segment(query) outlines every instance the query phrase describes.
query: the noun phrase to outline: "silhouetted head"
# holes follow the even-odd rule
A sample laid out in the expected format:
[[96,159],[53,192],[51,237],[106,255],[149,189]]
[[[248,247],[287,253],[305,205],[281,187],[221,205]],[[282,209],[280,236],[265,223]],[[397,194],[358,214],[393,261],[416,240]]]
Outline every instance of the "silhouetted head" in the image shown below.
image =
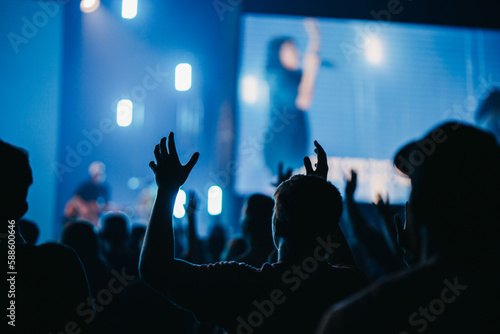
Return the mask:
[[300,69],[300,53],[296,45],[296,43],[293,39],[289,37],[284,36],[282,37],[277,37],[270,41],[268,45],[266,70],[269,72],[272,71],[286,69],[284,70],[294,71]]
[[141,250],[146,230],[146,227],[142,225],[137,224],[132,227],[131,233],[129,239],[129,246],[130,250],[134,252],[139,251]]
[[273,199],[268,196],[260,194],[253,194],[246,201],[243,208],[243,214],[242,231],[246,238],[253,244],[272,244],[272,219],[274,203]]
[[86,259],[96,257],[98,254],[98,243],[96,231],[94,225],[86,221],[71,221],[66,224],[63,229],[61,239],[61,243],[73,248],[82,259]]
[[489,237],[498,240],[500,233],[500,212],[497,207],[500,200],[500,148],[492,135],[471,126],[455,122],[448,122],[434,128],[424,137],[403,147],[395,156],[394,163],[399,170],[410,177],[412,188],[410,199],[410,210],[416,226],[424,226],[445,248],[452,245],[465,248],[486,241]]
[[129,220],[127,216],[123,213],[117,213],[115,212],[106,214],[102,219],[100,234],[104,242],[108,243],[112,247],[121,246],[125,246],[126,241],[129,237],[130,232],[129,225]]
[[93,183],[98,184],[104,182],[106,178],[106,167],[103,162],[97,161],[95,161],[90,164],[88,171]]
[[318,244],[317,237],[325,239],[336,232],[343,209],[341,196],[337,188],[329,182],[321,177],[310,175],[295,175],[286,181],[280,184],[275,193],[275,205],[273,217],[273,234],[276,247],[279,245],[279,238],[286,240],[290,247],[299,252],[308,252]]
[[0,140],[0,155],[1,159],[0,170],[0,197],[1,213],[2,217],[11,220],[18,220],[27,212],[28,205],[26,200],[29,186],[33,183],[32,172],[29,162],[28,153],[24,150],[4,142]]
[[27,244],[36,244],[40,232],[38,227],[33,221],[25,219],[21,219],[17,222],[22,235]]
[[492,90],[484,100],[476,111],[475,118],[479,126],[480,126],[486,130],[492,132],[496,138],[498,143],[500,143],[500,89],[497,88]]

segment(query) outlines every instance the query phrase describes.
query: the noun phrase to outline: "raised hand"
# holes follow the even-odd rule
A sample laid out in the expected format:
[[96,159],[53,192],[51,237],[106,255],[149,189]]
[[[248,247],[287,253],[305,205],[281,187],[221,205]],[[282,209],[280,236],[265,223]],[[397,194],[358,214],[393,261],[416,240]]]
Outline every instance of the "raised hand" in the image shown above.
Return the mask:
[[292,175],[292,169],[290,168],[286,170],[286,172],[283,171],[284,167],[282,162],[280,162],[278,166],[278,178],[277,182],[273,184],[273,185],[277,187],[278,186],[283,182],[289,179]]
[[188,192],[188,200],[186,204],[185,205],[186,214],[189,216],[194,214],[195,213],[198,206],[198,200],[195,192],[191,190],[191,191]]
[[351,170],[351,176],[350,180],[346,180],[346,187],[345,191],[346,195],[347,198],[352,199],[354,195],[357,185],[357,173],[353,170]]
[[311,161],[309,157],[304,157],[304,165],[306,169],[306,175],[314,175],[319,176],[327,180],[328,170],[327,156],[321,145],[317,141],[313,141],[316,148],[314,151],[317,155],[318,161],[315,165],[316,169],[313,170]]
[[161,140],[159,144],[155,146],[154,151],[156,162],[152,161],[148,164],[155,174],[156,178],[156,182],[159,188],[167,187],[174,190],[179,188],[186,180],[192,169],[196,163],[199,157],[199,152],[194,153],[187,164],[183,166],[180,162],[176,149],[174,139],[174,134],[170,131],[168,138],[168,151],[167,148],[167,140],[164,136]]

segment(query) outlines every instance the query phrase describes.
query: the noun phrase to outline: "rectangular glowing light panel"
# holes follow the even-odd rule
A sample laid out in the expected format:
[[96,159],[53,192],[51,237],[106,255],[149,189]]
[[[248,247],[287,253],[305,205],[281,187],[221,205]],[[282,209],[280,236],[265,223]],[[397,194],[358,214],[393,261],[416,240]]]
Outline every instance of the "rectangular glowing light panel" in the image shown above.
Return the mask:
[[191,88],[191,84],[192,70],[191,65],[187,63],[181,63],[176,66],[175,73],[175,89],[178,91],[186,91],[190,89]]
[[122,17],[126,19],[131,19],[137,16],[137,8],[138,0],[122,0]]
[[133,111],[133,104],[131,100],[125,99],[123,99],[118,102],[117,107],[117,118],[116,120],[118,125],[122,127],[126,127],[130,125],[132,123]]

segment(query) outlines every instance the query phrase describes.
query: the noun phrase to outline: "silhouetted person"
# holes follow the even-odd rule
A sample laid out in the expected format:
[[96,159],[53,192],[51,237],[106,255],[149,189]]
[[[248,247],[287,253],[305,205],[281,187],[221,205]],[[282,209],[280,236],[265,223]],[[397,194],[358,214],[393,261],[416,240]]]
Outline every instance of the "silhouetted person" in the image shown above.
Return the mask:
[[[88,329],[81,316],[82,307],[88,312],[93,312],[93,306],[84,269],[77,255],[72,249],[58,244],[50,243],[37,246],[26,244],[18,228],[17,221],[28,211],[28,204],[26,200],[29,188],[33,181],[32,174],[27,152],[4,142],[0,140],[0,215],[9,237],[1,242],[8,243],[10,250],[15,250],[15,254],[9,259],[11,267],[7,268],[6,278],[2,279],[2,290],[11,310],[3,310],[9,315],[2,320],[11,324],[3,324],[8,333],[58,333],[68,331],[82,331],[79,333],[88,333]],[[15,295],[8,296],[8,291],[15,289]],[[8,274],[13,271],[18,274]],[[7,241],[14,240],[15,244]]]
[[97,296],[97,293],[102,289],[106,289],[110,280],[112,277],[106,263],[102,258],[99,253],[98,237],[94,227],[91,223],[84,221],[71,221],[65,225],[63,230],[60,242],[74,249],[78,255],[86,271],[91,292],[93,296]]
[[86,220],[96,225],[102,213],[106,211],[107,205],[110,198],[110,189],[109,185],[106,181],[106,168],[103,162],[95,161],[90,164],[88,171],[90,178],[79,186],[75,194],[67,203],[64,210],[66,219],[79,219]]
[[244,237],[238,235],[229,240],[227,244],[225,249],[221,255],[221,260],[224,261],[234,261],[240,256],[246,252],[248,247],[247,243]]
[[128,217],[122,213],[107,213],[102,219],[102,225],[99,234],[101,242],[101,252],[110,269],[113,268],[118,271],[125,267],[127,273],[136,276],[138,275],[138,263],[136,263],[134,257],[127,244],[130,234],[130,230]]
[[331,243],[331,234],[336,230],[342,210],[342,201],[338,190],[323,178],[315,175],[297,176],[280,185],[275,194],[276,205],[272,225],[274,242],[279,251],[279,261],[271,265],[266,263],[260,270],[238,262],[222,262],[206,265],[195,265],[175,258],[172,222],[173,207],[178,189],[185,181],[200,155],[196,152],[185,166],[180,165],[172,133],[169,133],[168,146],[164,137],[155,148],[156,163],[151,162],[150,166],[155,173],[158,186],[158,193],[141,255],[140,270],[141,276],[146,282],[181,306],[192,311],[199,320],[208,320],[234,333],[309,333],[313,331],[319,318],[329,304],[347,297],[367,284],[366,278],[358,271],[349,267],[334,267],[327,263],[328,255],[334,251],[336,245]]
[[219,223],[215,224],[210,231],[207,241],[207,246],[209,257],[209,262],[216,262],[220,261],[221,255],[225,247],[227,240],[226,231],[224,227]]
[[130,235],[127,242],[127,246],[133,258],[138,262],[145,234],[146,228],[146,227],[141,224],[136,224],[132,227]]
[[268,258],[275,248],[273,241],[271,228],[274,203],[273,199],[267,196],[260,194],[254,194],[247,199],[243,208],[243,215],[242,230],[248,246],[247,251],[236,259],[236,261],[247,263],[255,267],[260,268],[264,263],[268,262]]
[[37,243],[40,231],[36,223],[30,220],[26,219],[23,218],[18,221],[19,228],[26,243],[29,244],[35,245]]
[[410,177],[412,189],[409,201],[406,207],[406,224],[404,232],[409,236],[408,250],[421,262],[410,270],[400,272],[359,294],[356,298],[334,306],[324,318],[318,332],[323,333],[433,333],[500,333],[498,317],[500,313],[499,261],[500,215],[498,210],[500,182],[500,149],[493,136],[470,126],[453,121],[434,128],[425,137],[402,148],[395,156],[394,163],[400,171]]

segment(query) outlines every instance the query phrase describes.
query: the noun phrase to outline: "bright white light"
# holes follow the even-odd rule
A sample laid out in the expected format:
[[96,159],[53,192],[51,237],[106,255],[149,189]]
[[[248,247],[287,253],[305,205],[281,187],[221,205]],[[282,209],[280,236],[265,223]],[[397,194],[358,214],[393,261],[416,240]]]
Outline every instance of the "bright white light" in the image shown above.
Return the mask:
[[177,91],[186,91],[190,89],[191,87],[191,83],[192,69],[190,64],[186,63],[181,63],[176,66],[175,73],[175,87]]
[[86,13],[90,13],[94,11],[98,8],[100,4],[100,0],[82,0],[80,4],[80,8],[82,12]]
[[133,104],[131,100],[125,99],[123,99],[118,102],[117,107],[117,116],[116,120],[118,125],[122,127],[126,127],[130,125],[132,122],[133,108]]
[[211,215],[217,215],[221,214],[222,210],[222,189],[218,186],[214,186],[209,187],[208,194],[208,202],[207,206],[208,212]]
[[185,205],[186,203],[186,193],[181,189],[180,189],[177,194],[174,206],[174,211],[173,213],[175,217],[180,219],[180,218],[184,217],[185,213],[184,203]]
[[242,79],[242,97],[243,101],[249,104],[252,104],[256,102],[258,97],[258,81],[254,76],[248,75]]
[[365,50],[365,54],[368,61],[374,64],[377,64],[381,62],[382,54],[382,47],[381,43],[379,39],[375,37],[370,37],[366,39]]
[[130,19],[134,18],[137,14],[137,6],[138,0],[122,0],[122,17],[126,19]]

